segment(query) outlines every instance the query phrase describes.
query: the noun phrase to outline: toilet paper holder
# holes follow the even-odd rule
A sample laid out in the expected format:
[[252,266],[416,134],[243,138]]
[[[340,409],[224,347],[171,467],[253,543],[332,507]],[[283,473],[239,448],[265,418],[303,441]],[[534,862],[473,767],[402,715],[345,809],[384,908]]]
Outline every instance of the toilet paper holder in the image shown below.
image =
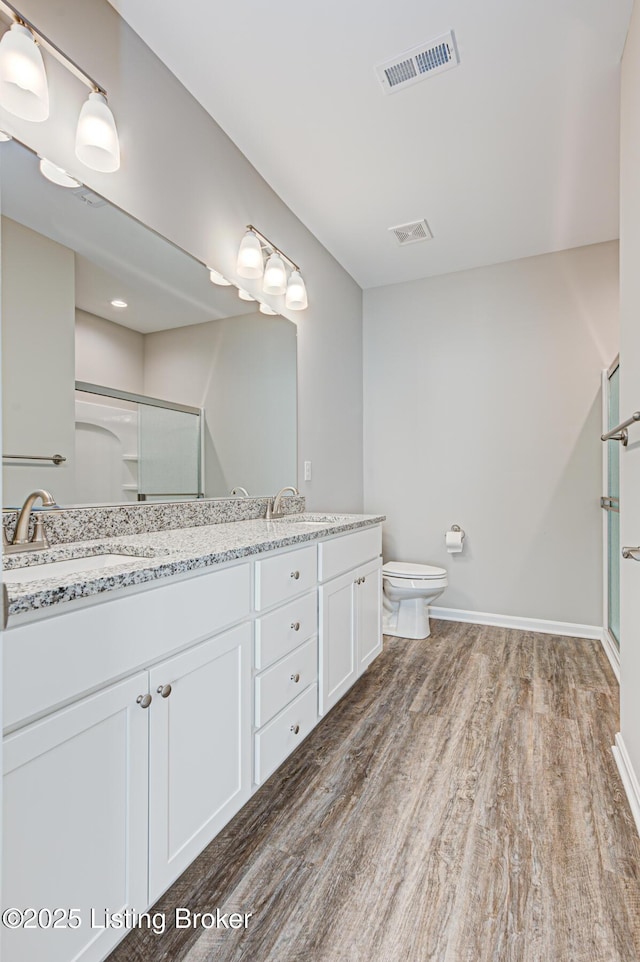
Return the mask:
[[450,529],[452,532],[461,533],[461,540],[465,541],[464,540],[465,536],[465,532],[464,531],[459,525],[455,524],[453,524]]

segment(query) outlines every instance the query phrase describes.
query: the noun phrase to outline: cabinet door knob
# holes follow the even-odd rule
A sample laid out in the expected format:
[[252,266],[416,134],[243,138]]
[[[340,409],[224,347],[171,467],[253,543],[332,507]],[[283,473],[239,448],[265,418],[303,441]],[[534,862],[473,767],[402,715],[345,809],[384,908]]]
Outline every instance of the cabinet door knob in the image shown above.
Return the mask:
[[300,630],[300,623],[301,622],[297,621],[292,623],[291,624],[290,628],[297,632]]
[[141,693],[136,700],[137,704],[144,709],[148,709],[151,704],[152,700],[152,696],[147,693],[143,695]]
[[290,577],[295,580],[298,580],[300,576],[300,571],[296,570],[292,572],[291,573]]
[[291,680],[297,683],[300,681],[300,673],[296,673],[291,675]]
[[290,727],[290,731],[297,735],[300,731],[300,727],[297,723],[296,725],[293,725]]
[[170,683],[165,685],[160,685],[157,689],[157,693],[160,694],[162,698],[168,698],[172,691],[172,687]]

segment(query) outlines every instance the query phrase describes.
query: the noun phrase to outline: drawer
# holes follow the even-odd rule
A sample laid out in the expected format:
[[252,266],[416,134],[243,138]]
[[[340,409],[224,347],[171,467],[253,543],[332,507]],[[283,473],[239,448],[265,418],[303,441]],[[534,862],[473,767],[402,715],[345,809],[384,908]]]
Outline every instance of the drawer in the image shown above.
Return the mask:
[[255,663],[257,671],[266,668],[298,646],[301,642],[317,634],[317,591],[315,590],[295,600],[256,620]]
[[267,725],[255,735],[255,782],[260,785],[299,744],[313,728],[317,720],[317,685],[314,684],[298,697]]
[[313,638],[292,652],[255,679],[255,725],[260,728],[311,684],[317,680],[317,638]]
[[382,530],[380,524],[347,535],[319,543],[318,554],[319,580],[324,582],[337,576],[381,555],[382,549]]
[[262,610],[283,602],[307,591],[317,583],[317,550],[315,544],[298,550],[281,554],[256,562],[256,610]]

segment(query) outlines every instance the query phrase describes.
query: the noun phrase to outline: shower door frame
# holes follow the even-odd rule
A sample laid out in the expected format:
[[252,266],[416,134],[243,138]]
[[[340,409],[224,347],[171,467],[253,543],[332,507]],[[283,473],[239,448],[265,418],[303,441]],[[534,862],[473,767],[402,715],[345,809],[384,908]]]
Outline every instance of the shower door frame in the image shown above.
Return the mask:
[[[621,639],[618,643],[609,628],[609,518],[609,511],[604,508],[602,512],[603,552],[603,646],[616,676],[619,680],[620,651]],[[610,430],[609,420],[610,378],[620,366],[620,357],[618,354],[609,367],[602,371],[602,434]],[[603,442],[602,471],[602,494],[606,496],[609,485],[609,442]]]

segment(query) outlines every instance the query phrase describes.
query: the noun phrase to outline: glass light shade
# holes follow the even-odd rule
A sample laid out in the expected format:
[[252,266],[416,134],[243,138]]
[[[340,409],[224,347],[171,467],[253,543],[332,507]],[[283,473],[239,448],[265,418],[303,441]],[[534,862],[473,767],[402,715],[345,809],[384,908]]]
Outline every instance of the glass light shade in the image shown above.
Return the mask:
[[275,316],[279,313],[264,303],[260,303],[260,307],[259,309],[262,314],[270,316]]
[[12,140],[12,137],[9,135],[4,131],[0,130],[0,142],[7,142]]
[[14,23],[9,31],[4,34],[0,42],[0,105],[13,115],[28,121],[39,122],[46,120],[49,115],[49,95],[47,79],[42,54],[31,32],[24,24]]
[[291,275],[288,282],[285,300],[286,307],[292,310],[305,310],[308,306],[308,300],[306,288],[304,281],[299,271],[295,270]]
[[254,297],[247,292],[241,289],[238,289],[238,295],[241,300],[249,302],[252,302],[256,300]]
[[231,281],[228,280],[222,275],[214,269],[209,269],[209,275],[211,283],[215,284],[219,286],[231,286]]
[[39,166],[41,174],[48,180],[57,185],[68,188],[77,188],[82,184],[66,172],[63,168],[59,167],[45,158],[41,158]]
[[75,153],[79,160],[91,169],[101,172],[114,172],[120,168],[120,152],[118,135],[114,117],[103,94],[93,91],[90,95],[80,111],[76,134]]
[[239,276],[249,279],[256,279],[262,276],[264,267],[263,260],[262,249],[259,238],[253,231],[248,230],[243,237],[239,248],[237,262],[237,272]]
[[280,295],[285,293],[287,288],[287,281],[285,265],[281,257],[275,251],[268,258],[264,274],[263,289],[265,293],[276,295]]

